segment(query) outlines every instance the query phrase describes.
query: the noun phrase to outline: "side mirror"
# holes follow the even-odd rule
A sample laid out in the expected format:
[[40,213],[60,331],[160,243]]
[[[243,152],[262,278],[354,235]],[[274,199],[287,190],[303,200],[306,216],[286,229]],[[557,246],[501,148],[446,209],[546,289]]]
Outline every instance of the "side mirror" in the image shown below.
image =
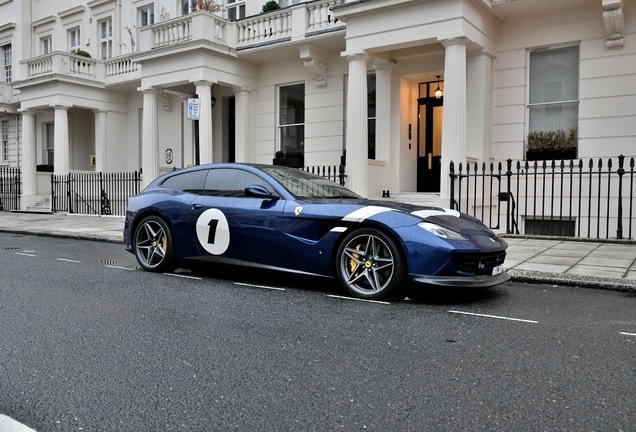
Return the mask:
[[258,185],[253,185],[251,186],[247,186],[244,190],[245,196],[250,197],[266,199],[279,199],[278,195],[273,195],[266,187]]

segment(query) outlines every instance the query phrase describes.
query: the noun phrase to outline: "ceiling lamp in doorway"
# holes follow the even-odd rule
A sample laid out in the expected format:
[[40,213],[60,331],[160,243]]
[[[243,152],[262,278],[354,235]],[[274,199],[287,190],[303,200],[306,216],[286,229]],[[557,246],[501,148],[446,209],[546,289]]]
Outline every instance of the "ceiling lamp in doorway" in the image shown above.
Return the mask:
[[439,75],[437,75],[437,87],[435,91],[435,96],[437,99],[441,99],[443,92],[440,86],[440,80],[441,76]]

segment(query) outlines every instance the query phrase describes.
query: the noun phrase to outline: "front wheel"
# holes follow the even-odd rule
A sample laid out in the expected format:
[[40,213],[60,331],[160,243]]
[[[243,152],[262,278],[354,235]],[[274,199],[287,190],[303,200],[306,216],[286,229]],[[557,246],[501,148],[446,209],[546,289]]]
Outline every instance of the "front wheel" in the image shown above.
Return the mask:
[[378,230],[369,228],[355,230],[345,238],[338,250],[336,257],[336,272],[339,280],[347,292],[356,297],[366,299],[383,299],[396,297],[403,291],[402,283],[405,271],[399,248],[389,236]]
[[143,269],[153,272],[168,272],[173,271],[175,267],[172,235],[165,221],[159,217],[155,216],[148,216],[140,222],[135,231],[134,239],[135,253],[137,260]]

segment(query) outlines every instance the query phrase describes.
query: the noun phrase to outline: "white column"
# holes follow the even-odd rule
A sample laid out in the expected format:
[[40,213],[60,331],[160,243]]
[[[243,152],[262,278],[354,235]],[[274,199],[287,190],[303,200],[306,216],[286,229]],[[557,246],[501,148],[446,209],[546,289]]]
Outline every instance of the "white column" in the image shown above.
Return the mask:
[[453,38],[442,42],[446,49],[445,56],[444,83],[444,103],[443,107],[441,173],[440,198],[445,206],[449,206],[450,190],[449,165],[452,160],[457,168],[459,163],[465,165],[466,159],[466,45],[469,41],[465,38]]
[[107,112],[103,110],[98,110],[94,112],[95,116],[95,172],[102,172],[106,171],[106,118]]
[[69,140],[68,117],[68,110],[71,106],[61,105],[56,105],[52,107],[55,109],[54,124],[54,173],[57,175],[68,175],[70,171],[70,153]]
[[152,89],[142,90],[143,96],[143,117],[142,146],[142,175],[144,188],[150,184],[159,174],[158,151],[158,123],[157,100],[157,91]]
[[211,87],[213,83],[206,81],[195,81],[197,95],[200,100],[199,135],[199,152],[200,164],[206,164],[213,163],[213,138],[212,117],[211,94]]
[[235,162],[249,162],[249,112],[250,90],[246,88],[242,88],[235,93]]
[[391,125],[392,121],[391,102],[391,92],[392,74],[395,63],[388,63],[375,66],[376,76],[376,159],[389,162],[390,158],[391,142]]
[[23,196],[37,195],[36,149],[35,126],[36,113],[26,110],[20,110],[22,117],[22,159],[21,163],[22,179],[22,192]]
[[346,138],[346,163],[347,187],[363,197],[367,197],[368,179],[368,146],[367,83],[367,68],[366,64],[369,57],[365,54],[360,53],[351,55],[344,54],[349,63],[347,106],[346,115],[347,119]]
[[476,159],[487,163],[489,158],[493,156],[492,142],[491,85],[492,53],[485,50],[480,53],[467,57],[467,131],[466,156],[470,159]]

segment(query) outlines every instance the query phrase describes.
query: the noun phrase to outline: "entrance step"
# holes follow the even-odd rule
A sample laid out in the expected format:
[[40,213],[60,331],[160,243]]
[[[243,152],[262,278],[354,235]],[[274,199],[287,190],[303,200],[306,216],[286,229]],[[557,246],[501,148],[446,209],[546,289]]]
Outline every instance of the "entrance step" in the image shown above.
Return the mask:
[[28,212],[39,213],[51,213],[51,205],[50,200],[48,197],[46,200],[38,202],[32,205],[28,205],[26,208],[27,213]]
[[400,192],[396,193],[391,193],[390,198],[382,198],[385,200],[389,200],[393,201],[400,202],[422,206],[435,206],[435,201],[439,198],[440,194],[438,193],[428,193],[424,192],[420,193],[412,192]]

